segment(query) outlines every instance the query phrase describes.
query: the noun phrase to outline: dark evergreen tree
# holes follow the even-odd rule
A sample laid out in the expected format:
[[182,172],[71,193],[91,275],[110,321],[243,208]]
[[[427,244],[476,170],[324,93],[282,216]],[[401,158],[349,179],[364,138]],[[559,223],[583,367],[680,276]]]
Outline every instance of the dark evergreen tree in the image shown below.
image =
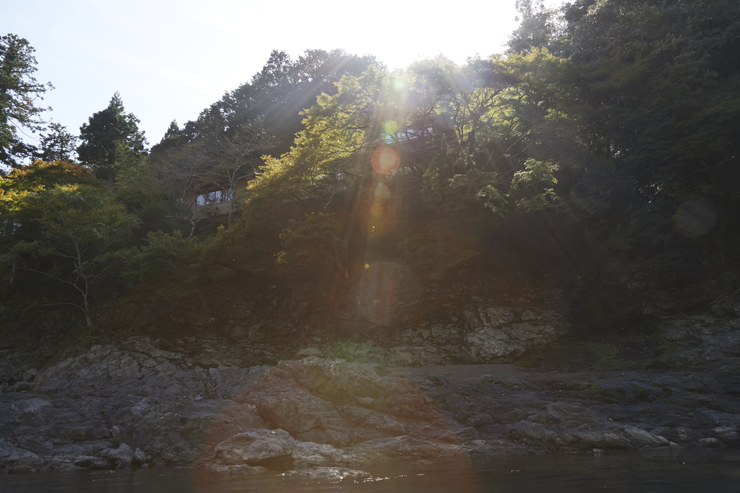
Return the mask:
[[139,119],[134,115],[125,111],[120,95],[117,91],[112,98],[108,107],[90,117],[88,124],[83,124],[80,130],[80,136],[81,144],[77,149],[81,163],[92,167],[96,175],[108,183],[109,188],[113,187],[116,177],[128,163],[144,155],[146,151],[145,147],[147,143],[143,132],[138,129]]
[[296,133],[302,129],[302,111],[314,105],[318,96],[323,93],[331,95],[337,92],[335,84],[345,75],[359,76],[371,65],[380,65],[374,57],[350,55],[341,50],[326,51],[322,50],[309,50],[294,61],[283,51],[273,51],[262,70],[253,77],[251,81],[224,95],[221,99],[202,112],[197,121],[186,123],[183,133],[192,141],[208,136],[233,135],[241,125],[248,125],[262,117],[266,131],[277,138],[277,144],[271,153],[276,156],[286,152],[293,143]]
[[39,115],[46,109],[38,106],[37,102],[47,90],[52,89],[51,84],[42,84],[37,82],[33,75],[36,70],[36,60],[33,54],[35,50],[26,39],[13,34],[0,37],[0,163],[15,167],[19,166],[22,160],[32,156],[35,148],[18,138],[18,131],[22,128],[33,131],[41,130],[43,123]]
[[63,125],[56,123],[51,123],[48,130],[41,135],[38,156],[41,159],[48,162],[60,160],[70,162],[74,162],[73,156],[76,151],[77,137],[69,133]]

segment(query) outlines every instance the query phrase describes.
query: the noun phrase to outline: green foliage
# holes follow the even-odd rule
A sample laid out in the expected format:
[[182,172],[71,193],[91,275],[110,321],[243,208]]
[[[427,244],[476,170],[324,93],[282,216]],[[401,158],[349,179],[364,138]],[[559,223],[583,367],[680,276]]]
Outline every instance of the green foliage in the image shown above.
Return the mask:
[[282,250],[276,254],[277,273],[286,284],[310,299],[320,296],[336,295],[335,291],[347,288],[346,267],[347,244],[342,231],[342,226],[337,217],[332,214],[316,214],[307,216],[304,221],[292,223],[280,236]]
[[[201,172],[200,181],[211,185],[225,194],[234,195],[239,186],[244,186],[244,181],[255,176],[258,167],[261,162],[260,157],[275,145],[275,141],[262,126],[262,117],[251,122],[242,124],[236,130],[233,136],[224,135],[214,136],[201,142],[200,147],[201,158],[203,165]],[[231,225],[231,221],[237,209],[237,200],[231,200],[228,212],[227,227]]]
[[27,193],[48,190],[57,185],[86,185],[99,188],[105,184],[93,176],[89,169],[79,165],[70,164],[63,161],[46,162],[38,160],[29,165],[15,169],[5,177],[0,177],[0,189],[5,193]]
[[454,279],[454,274],[460,269],[470,266],[480,256],[480,252],[475,249],[469,248],[457,238],[452,235],[444,235],[437,232],[431,233],[414,235],[399,242],[398,247],[401,260],[407,265],[420,277],[434,282],[445,281]]
[[261,117],[265,117],[264,128],[278,140],[273,155],[280,155],[289,149],[295,136],[302,128],[301,110],[313,106],[319,94],[336,94],[335,83],[345,76],[359,76],[372,64],[376,64],[374,57],[349,55],[341,50],[326,51],[322,50],[308,50],[296,60],[292,60],[285,52],[273,51],[262,70],[255,75],[250,82],[242,85],[202,112],[196,122],[188,122],[185,126],[184,133],[190,141],[202,138],[209,134],[218,136],[224,134],[231,136],[234,129]]
[[388,83],[385,74],[371,66],[360,78],[346,77],[337,85],[339,92],[333,96],[323,94],[317,99],[317,104],[305,112],[304,129],[299,135],[290,151],[279,159],[269,158],[251,188],[258,192],[264,188],[280,189],[294,196],[320,196],[329,197],[339,188],[360,175],[357,165],[362,162],[369,166],[367,158],[363,161],[360,154],[374,144],[380,127],[375,118],[374,110],[379,94]]
[[525,161],[524,169],[515,173],[511,183],[511,194],[514,198],[516,206],[524,212],[543,211],[557,203],[559,199],[554,188],[557,182],[554,174],[558,169],[556,164],[538,161],[530,158]]
[[70,303],[81,309],[85,314],[88,325],[92,326],[90,311],[90,300],[96,293],[92,287],[98,287],[118,262],[118,248],[138,222],[136,217],[126,212],[120,205],[115,203],[98,188],[85,185],[58,185],[53,188],[25,195],[20,201],[13,217],[16,232],[22,230],[30,232],[22,236],[3,253],[2,260],[4,264],[28,273],[28,279],[12,279],[10,283],[38,282],[37,275],[57,283],[64,290],[75,292],[80,297]]
[[126,261],[122,273],[123,278],[131,282],[139,282],[159,273],[164,269],[172,265],[174,261],[188,254],[192,256],[198,245],[194,238],[184,239],[180,231],[176,231],[172,234],[167,234],[160,231],[148,233],[144,245],[126,252]]
[[57,249],[66,252],[89,250],[93,252],[106,249],[122,239],[135,223],[134,219],[119,205],[112,202],[97,188],[84,185],[59,185],[54,188],[25,196],[22,201],[21,207],[23,211],[18,217],[22,220],[27,220],[41,227],[45,245],[38,241],[37,251],[49,254]]
[[545,8],[543,0],[516,0],[516,6],[519,13],[518,19],[521,23],[512,34],[508,44],[510,53],[525,53],[534,49],[551,47],[557,40],[556,32],[557,30],[557,20],[553,12]]
[[106,180],[110,189],[119,180],[130,180],[140,171],[145,150],[146,140],[143,132],[139,131],[138,126],[139,120],[132,113],[126,113],[119,94],[115,93],[107,108],[92,115],[87,123],[80,128],[80,138],[82,142],[77,149],[78,154],[82,163],[92,167],[97,176]]
[[[375,265],[393,266],[399,292],[412,282],[442,285],[462,280],[487,285],[486,269],[513,260],[533,270],[589,280],[573,292],[574,319],[590,327],[618,327],[634,319],[639,289],[650,289],[649,278],[671,283],[715,259],[738,258],[740,207],[737,127],[740,122],[740,6],[728,0],[677,1],[577,0],[553,12],[539,1],[518,1],[522,24],[512,37],[508,57],[474,58],[459,66],[440,56],[391,73],[366,58],[312,49],[296,60],[276,50],[259,73],[180,128],[174,120],[148,159],[136,116],[126,113],[118,94],[81,129],[80,159],[116,192],[106,196],[90,172],[61,162],[35,163],[0,180],[1,243],[9,282],[16,287],[33,272],[80,291],[84,283],[103,285],[120,266],[127,282],[156,284],[161,294],[172,287],[173,299],[187,300],[198,292],[204,306],[235,290],[260,297],[270,285],[320,309],[335,306],[363,282],[363,271]],[[27,42],[11,35],[3,38],[3,64],[0,108],[3,156],[21,156],[10,121],[30,128],[41,125],[33,99],[45,90],[28,76],[36,69]],[[228,194],[248,180],[247,203],[232,200],[228,218],[210,218],[207,207],[194,207],[199,193],[221,190]],[[43,156],[70,159],[73,137],[54,124],[42,138]],[[68,252],[74,241],[87,245],[78,261]],[[613,356],[608,348],[595,348],[605,366]]]
[[2,229],[3,233],[0,237],[0,247],[5,251],[9,251],[18,241],[34,241],[37,234],[34,223],[28,220],[31,209],[27,208],[27,200],[30,196],[52,190],[58,186],[84,186],[99,189],[104,188],[105,184],[93,176],[90,170],[78,165],[72,165],[62,161],[57,161],[49,163],[38,160],[29,165],[21,168],[15,169],[6,177],[0,177],[0,217],[2,217]]
[[13,34],[0,36],[0,163],[9,166],[20,166],[19,160],[33,155],[34,148],[18,138],[17,133],[21,127],[33,131],[41,129],[42,121],[39,116],[46,109],[38,106],[37,102],[47,90],[52,88],[51,84],[39,84],[33,76],[36,69],[36,60],[33,54],[35,50],[25,39]]
[[50,123],[46,133],[41,134],[38,157],[43,160],[49,162],[58,160],[70,162],[74,162],[73,156],[76,151],[77,142],[77,138],[68,132],[65,127],[57,123]]

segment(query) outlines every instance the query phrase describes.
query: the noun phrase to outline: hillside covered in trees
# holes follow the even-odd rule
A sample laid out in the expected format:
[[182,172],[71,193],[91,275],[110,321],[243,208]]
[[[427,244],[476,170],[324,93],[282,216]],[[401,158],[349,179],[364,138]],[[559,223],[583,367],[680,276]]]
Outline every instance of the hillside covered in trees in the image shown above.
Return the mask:
[[[737,288],[740,236],[740,6],[731,0],[578,0],[552,12],[531,1],[520,1],[521,21],[505,54],[473,59],[459,67],[443,57],[417,62],[400,71],[389,71],[377,60],[336,51],[309,50],[295,60],[277,50],[252,80],[231,91],[182,126],[173,121],[165,136],[151,148],[118,94],[73,135],[57,124],[46,127],[33,100],[48,88],[34,79],[35,62],[29,42],[11,34],[0,38],[0,160],[10,168],[0,179],[0,315],[3,326],[25,336],[57,340],[80,328],[95,337],[110,338],[134,332],[165,334],[217,331],[231,320],[289,320],[294,327],[309,326],[340,337],[354,337],[363,326],[402,328],[450,303],[482,294],[515,292],[524,284],[563,294],[574,325],[591,332],[650,325],[647,302],[670,308],[666,296],[700,304],[720,292]],[[38,149],[19,139],[18,128],[43,130]],[[227,201],[226,213],[211,206]]]

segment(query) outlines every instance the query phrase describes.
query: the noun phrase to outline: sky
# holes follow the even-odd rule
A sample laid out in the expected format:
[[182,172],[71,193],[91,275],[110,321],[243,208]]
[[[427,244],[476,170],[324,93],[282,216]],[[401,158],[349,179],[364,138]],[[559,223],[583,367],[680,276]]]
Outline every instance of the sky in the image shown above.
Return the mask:
[[[53,107],[43,118],[64,125],[71,134],[78,135],[80,126],[94,113],[105,108],[117,90],[127,111],[137,116],[151,146],[160,141],[172,119],[181,126],[228,92],[249,81],[263,66],[272,50],[284,50],[294,59],[308,49],[342,49],[351,54],[374,55],[390,69],[403,68],[413,62],[442,54],[461,65],[470,56],[500,53],[516,25],[515,0],[470,0],[463,2],[396,1],[376,0],[372,2],[313,0],[0,0],[0,35],[12,33],[27,39],[36,50],[37,82],[51,82],[55,88],[47,93],[40,105]],[[23,139],[38,142],[31,133]]]

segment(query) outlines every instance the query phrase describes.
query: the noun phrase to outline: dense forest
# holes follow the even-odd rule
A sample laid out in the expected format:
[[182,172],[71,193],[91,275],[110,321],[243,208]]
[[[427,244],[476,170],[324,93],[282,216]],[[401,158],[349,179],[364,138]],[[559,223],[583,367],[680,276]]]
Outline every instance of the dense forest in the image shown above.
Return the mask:
[[[376,59],[336,51],[308,50],[296,60],[277,50],[250,81],[229,92],[182,126],[173,121],[164,137],[151,148],[118,94],[73,135],[62,126],[45,124],[35,98],[50,88],[34,79],[36,64],[30,42],[10,33],[0,38],[0,160],[8,169],[0,178],[0,314],[6,327],[58,326],[79,327],[101,337],[113,337],[131,324],[161,333],[176,329],[183,319],[203,319],[202,330],[214,330],[221,318],[285,314],[334,328],[346,323],[400,324],[393,307],[442,291],[465,297],[512,287],[512,278],[563,291],[572,307],[573,320],[596,331],[643,323],[641,302],[657,293],[684,288],[700,303],[708,282],[719,289],[736,286],[740,243],[740,4],[731,0],[577,0],[552,11],[531,0],[521,0],[519,25],[505,54],[471,59],[461,67],[441,56],[390,72]],[[21,128],[42,132],[36,148],[18,137]],[[391,303],[376,292],[380,283],[392,286]],[[236,300],[251,307],[247,315],[233,313]],[[215,208],[211,202],[228,202],[227,208]]]

